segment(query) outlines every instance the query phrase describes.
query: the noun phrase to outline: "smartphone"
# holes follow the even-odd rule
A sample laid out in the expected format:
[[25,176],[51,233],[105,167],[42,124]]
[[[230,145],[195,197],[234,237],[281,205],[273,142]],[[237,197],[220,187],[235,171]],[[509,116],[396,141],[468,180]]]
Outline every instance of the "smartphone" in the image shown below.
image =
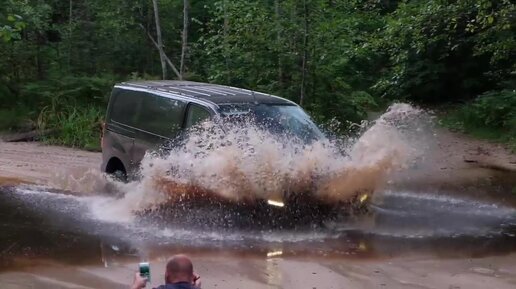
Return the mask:
[[150,264],[147,262],[143,262],[139,263],[139,272],[141,277],[143,277],[147,278],[147,282],[149,282],[151,281],[150,270]]

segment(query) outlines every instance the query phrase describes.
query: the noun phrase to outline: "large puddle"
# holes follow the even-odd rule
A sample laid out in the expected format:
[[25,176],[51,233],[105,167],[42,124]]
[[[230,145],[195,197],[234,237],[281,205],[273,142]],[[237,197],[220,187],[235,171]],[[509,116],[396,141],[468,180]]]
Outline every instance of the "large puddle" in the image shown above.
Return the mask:
[[[444,257],[476,257],[509,253],[516,250],[516,209],[499,204],[460,197],[448,192],[436,191],[417,192],[407,191],[385,191],[378,193],[372,205],[371,215],[338,221],[315,222],[290,229],[248,225],[245,229],[225,226],[206,226],[201,215],[209,219],[217,215],[224,216],[222,209],[213,208],[207,212],[205,208],[189,211],[193,215],[199,215],[199,226],[191,223],[183,226],[178,222],[142,215],[131,222],[111,222],[99,220],[92,212],[92,206],[111,201],[110,197],[94,196],[76,196],[33,186],[0,187],[0,262],[2,270],[9,270],[27,264],[26,259],[34,260],[38,258],[71,264],[88,264],[107,265],[111,262],[159,257],[181,252],[205,254],[223,252],[227,254],[249,255],[261,257],[274,256],[371,258],[395,256],[410,254],[431,254]],[[240,220],[242,215],[225,214],[226,221]]]

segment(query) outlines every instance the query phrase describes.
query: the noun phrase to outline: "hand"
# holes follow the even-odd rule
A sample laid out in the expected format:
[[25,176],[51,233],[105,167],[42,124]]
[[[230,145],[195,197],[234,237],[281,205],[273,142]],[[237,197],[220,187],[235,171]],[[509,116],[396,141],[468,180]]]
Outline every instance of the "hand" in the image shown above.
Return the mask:
[[145,288],[147,281],[148,281],[147,278],[140,276],[140,273],[138,272],[136,272],[134,276],[133,285],[132,283],[131,289],[140,289]]
[[198,275],[194,273],[193,282],[192,280],[193,286],[195,286],[197,288],[201,288],[201,284],[200,275]]

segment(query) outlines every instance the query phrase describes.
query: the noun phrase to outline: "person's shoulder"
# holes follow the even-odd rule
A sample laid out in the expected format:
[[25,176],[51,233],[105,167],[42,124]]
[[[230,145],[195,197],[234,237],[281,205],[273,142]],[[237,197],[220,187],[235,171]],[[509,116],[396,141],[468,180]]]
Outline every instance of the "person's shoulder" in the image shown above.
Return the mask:
[[166,287],[166,289],[196,289],[198,288],[192,285],[193,284],[185,283],[176,283],[175,285],[174,283],[172,287]]
[[171,284],[161,285],[157,287],[153,288],[154,289],[196,289],[198,288],[194,286],[187,283],[178,283],[174,284]]

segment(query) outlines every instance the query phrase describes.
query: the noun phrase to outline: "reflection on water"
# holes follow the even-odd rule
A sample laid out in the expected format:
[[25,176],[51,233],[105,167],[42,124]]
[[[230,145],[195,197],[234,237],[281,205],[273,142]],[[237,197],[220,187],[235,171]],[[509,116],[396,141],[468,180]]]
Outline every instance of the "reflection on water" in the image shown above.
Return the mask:
[[[502,205],[449,196],[441,192],[419,192],[385,191],[373,202],[371,215],[353,220],[329,220],[289,229],[282,229],[250,226],[246,229],[230,227],[182,226],[177,222],[173,225],[165,219],[141,217],[133,223],[113,223],[97,220],[89,208],[97,202],[105,202],[107,197],[81,197],[48,191],[39,187],[2,187],[0,191],[0,264],[3,270],[36,262],[38,258],[45,258],[69,264],[96,264],[106,266],[126,260],[134,261],[143,257],[153,259],[179,252],[194,254],[232,254],[274,259],[280,257],[335,257],[364,258],[400,255],[410,253],[425,253],[449,257],[479,256],[512,252],[516,249],[516,210]],[[209,212],[203,210],[190,212],[202,220],[202,215]],[[230,215],[226,218],[241,219],[241,215]]]

